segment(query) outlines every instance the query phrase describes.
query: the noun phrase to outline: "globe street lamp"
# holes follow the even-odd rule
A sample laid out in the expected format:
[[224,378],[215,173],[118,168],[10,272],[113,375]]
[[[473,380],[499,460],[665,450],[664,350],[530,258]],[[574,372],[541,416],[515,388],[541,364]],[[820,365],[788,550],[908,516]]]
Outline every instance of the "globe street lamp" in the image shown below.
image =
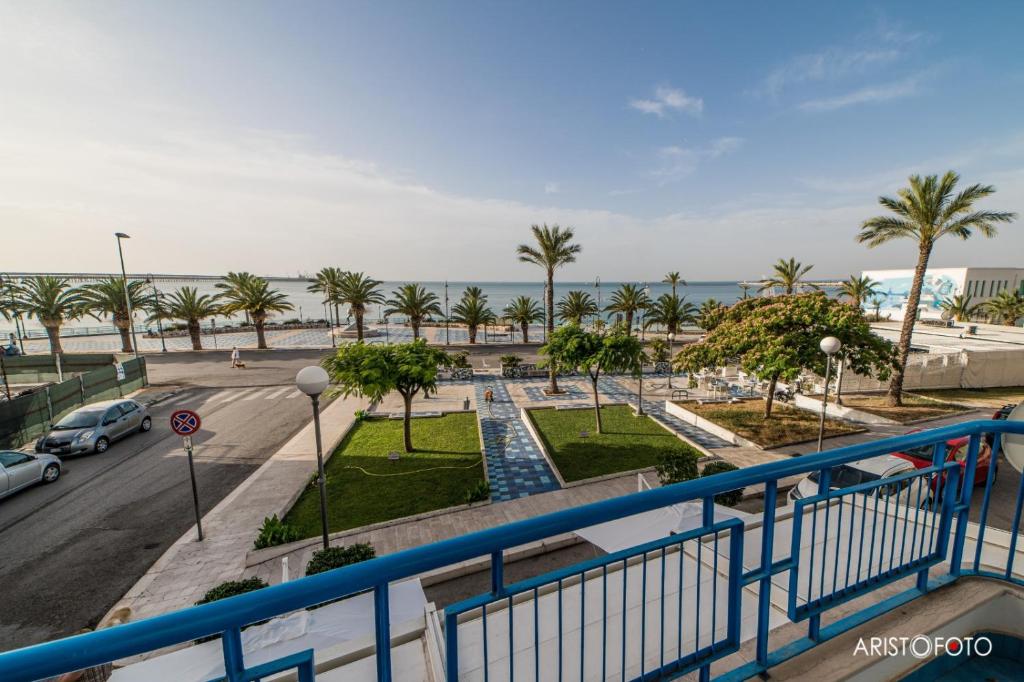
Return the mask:
[[122,274],[123,284],[126,301],[127,314],[129,319],[134,355],[137,362],[139,359],[138,346],[134,324],[134,319],[125,268],[121,240],[130,238],[130,236],[122,232],[117,232],[114,236],[116,237]]
[[822,449],[823,435],[827,409],[829,385],[831,374],[832,357],[840,350],[842,343],[835,337],[830,336],[822,339],[819,345],[820,349],[826,356],[826,369],[824,383],[824,390],[819,425],[819,430],[817,444],[817,450],[819,453]]
[[324,550],[329,546],[325,479],[320,422],[319,400],[320,396],[329,384],[329,377],[327,372],[319,366],[309,366],[300,370],[296,376],[296,387],[311,398],[313,409],[318,475],[318,482],[322,531],[322,539]]
[[669,344],[669,363],[668,384],[668,388],[672,390],[672,379],[673,369],[672,365],[673,347],[675,337],[675,333],[670,331],[667,335],[668,340]]

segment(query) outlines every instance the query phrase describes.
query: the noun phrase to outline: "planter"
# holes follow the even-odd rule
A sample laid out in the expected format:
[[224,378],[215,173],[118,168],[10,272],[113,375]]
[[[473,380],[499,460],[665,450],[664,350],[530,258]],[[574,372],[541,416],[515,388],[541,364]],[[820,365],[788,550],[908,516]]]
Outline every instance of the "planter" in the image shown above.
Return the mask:
[[[826,408],[826,416],[865,424],[884,425],[899,425],[900,422],[849,407],[840,405],[830,402]],[[819,415],[823,406],[821,400],[802,394],[794,394],[792,405],[798,408],[814,412]]]
[[720,425],[684,408],[676,402],[665,400],[664,407],[666,412],[689,424],[696,426],[736,446],[754,448],[760,450],[765,450],[762,446],[744,438]]

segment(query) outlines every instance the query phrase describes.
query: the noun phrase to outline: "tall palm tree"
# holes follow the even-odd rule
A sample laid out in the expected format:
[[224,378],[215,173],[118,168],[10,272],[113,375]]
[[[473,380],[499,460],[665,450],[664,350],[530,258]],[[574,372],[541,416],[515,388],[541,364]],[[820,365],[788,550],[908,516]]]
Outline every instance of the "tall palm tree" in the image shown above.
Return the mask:
[[840,295],[845,296],[853,307],[860,309],[866,301],[878,295],[879,291],[878,289],[879,283],[866,276],[857,277],[852,275],[849,279],[841,283],[840,288]]
[[611,295],[610,304],[604,309],[609,312],[621,313],[624,317],[627,334],[632,334],[632,325],[635,314],[640,311],[645,309],[651,304],[651,300],[641,285],[627,283],[623,285]]
[[788,260],[779,259],[773,267],[774,274],[762,283],[759,291],[763,292],[779,286],[786,295],[792,294],[804,287],[817,288],[816,286],[803,281],[804,276],[812,269],[813,265],[806,266],[792,258]]
[[[531,229],[537,245],[520,244],[516,250],[520,261],[531,263],[544,268],[546,277],[545,305],[546,315],[546,327],[549,336],[554,331],[554,271],[563,265],[574,262],[582,249],[580,245],[572,243],[574,232],[572,227],[561,228],[556,224],[549,228],[546,224],[542,226],[532,225]],[[556,377],[556,370],[553,366],[549,373],[550,383],[549,392],[559,393]]]
[[[110,316],[121,337],[122,352],[127,353],[133,352],[131,333],[130,334],[131,322],[129,315],[129,308],[126,301],[124,281],[120,278],[110,277],[94,283],[87,284],[80,288],[80,311],[93,317],[98,320],[105,316]],[[127,283],[128,298],[132,310],[142,310],[148,307],[151,302],[143,290],[147,284],[139,279]]]
[[666,293],[662,295],[646,310],[644,323],[645,327],[656,326],[664,327],[668,333],[677,334],[684,324],[696,324],[698,310],[693,304],[686,302],[684,297]]
[[674,271],[666,274],[661,283],[666,283],[671,285],[673,295],[677,295],[677,289],[678,285],[686,286],[687,282],[683,279],[678,271]]
[[419,331],[421,324],[425,318],[431,315],[443,315],[437,295],[428,291],[420,284],[405,284],[393,292],[392,298],[386,302],[389,307],[385,310],[385,315],[403,315],[408,318],[409,323],[413,330],[414,340],[419,339]]
[[323,295],[323,303],[332,307],[334,314],[334,326],[338,326],[340,322],[339,308],[340,302],[339,297],[342,281],[346,273],[338,267],[325,267],[318,271],[307,287],[307,291],[314,293],[319,293]]
[[270,287],[267,279],[251,275],[246,278],[240,279],[238,284],[231,288],[218,284],[217,286],[224,289],[222,311],[229,315],[239,312],[245,312],[251,319],[257,333],[257,348],[266,350],[265,324],[269,315],[293,310],[294,306],[288,300],[286,295]]
[[1017,320],[1024,316],[1024,296],[1018,291],[1011,292],[1007,291],[1002,291],[994,297],[984,302],[981,307],[993,322],[999,324],[1012,326],[1016,325]]
[[958,322],[963,322],[970,321],[981,309],[981,305],[974,304],[970,295],[962,294],[958,294],[951,298],[947,298],[940,302],[940,307],[946,315]]
[[71,288],[68,279],[50,276],[33,276],[13,285],[14,299],[13,309],[17,313],[24,314],[30,319],[34,317],[44,326],[48,337],[51,354],[61,354],[60,330],[65,321],[79,318],[81,314],[81,290]]
[[367,307],[371,305],[384,303],[385,299],[377,288],[383,283],[368,276],[361,272],[346,272],[340,283],[339,302],[349,305],[351,315],[355,317],[357,329],[357,339],[362,340],[364,336],[363,320]]
[[558,303],[557,307],[559,317],[565,321],[578,325],[582,325],[583,319],[599,312],[596,302],[590,294],[581,290],[571,290]]
[[725,305],[713,298],[709,298],[702,303],[698,311],[697,320],[698,325],[705,331],[710,331],[715,325],[715,321],[719,313],[725,309]]
[[469,344],[475,344],[478,329],[480,325],[495,323],[496,317],[494,313],[487,305],[487,297],[479,287],[471,286],[464,291],[461,300],[452,307],[452,319],[457,322],[468,325]]
[[544,313],[539,303],[530,297],[526,296],[518,296],[509,303],[504,310],[504,315],[511,323],[520,325],[524,344],[529,342],[528,332],[530,324],[544,319]]
[[[217,283],[215,286],[223,291],[220,297],[230,291],[239,291],[247,285],[249,281],[253,279],[255,275],[244,271],[240,272],[229,271],[222,281]],[[245,318],[245,324],[248,326],[250,322],[249,316],[247,311],[243,311]]]
[[996,223],[1009,223],[1017,216],[1013,213],[974,209],[974,203],[995,193],[994,186],[974,184],[954,194],[960,175],[948,170],[941,179],[936,175],[923,177],[914,175],[909,178],[910,186],[899,190],[896,197],[879,196],[879,203],[892,213],[867,219],[862,225],[857,240],[873,248],[897,239],[911,239],[918,245],[918,257],[905,311],[898,347],[898,365],[891,377],[887,400],[891,406],[903,405],[901,400],[905,369],[918,309],[923,281],[933,246],[938,239],[949,234],[966,241],[976,228],[983,236],[990,237],[996,233]]
[[197,288],[185,286],[167,295],[163,296],[158,305],[152,312],[149,320],[180,320],[186,323],[193,350],[202,350],[201,335],[201,320],[219,314],[221,310],[218,295],[198,294]]

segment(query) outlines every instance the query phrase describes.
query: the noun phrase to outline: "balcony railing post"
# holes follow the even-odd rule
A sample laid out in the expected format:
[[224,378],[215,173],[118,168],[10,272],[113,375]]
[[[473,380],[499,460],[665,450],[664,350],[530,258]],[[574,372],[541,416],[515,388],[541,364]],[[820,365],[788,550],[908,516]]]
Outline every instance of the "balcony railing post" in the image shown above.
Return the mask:
[[[810,567],[808,571],[808,602],[811,598],[811,589],[812,585],[817,523],[817,504],[812,511],[814,518],[812,524],[812,538],[810,547],[811,559]],[[808,639],[817,642],[820,638],[820,615],[816,613],[809,618],[808,629]],[[831,469],[822,469],[819,474],[818,494],[823,495],[829,492],[831,484]],[[821,570],[825,571],[825,554],[828,547],[823,545]],[[828,531],[827,526],[824,531],[826,545],[828,540]],[[827,511],[830,502],[825,501]]]
[[961,566],[963,555],[963,549],[969,517],[971,497],[973,490],[976,466],[979,454],[981,438],[981,434],[975,434],[970,437],[963,475],[960,485],[960,491],[955,533],[952,550],[951,561],[951,575],[959,576],[962,570]]
[[1002,434],[996,433],[992,444],[986,482],[978,524],[978,536],[976,542],[976,546],[973,570],[977,572],[980,568],[982,551],[992,487],[994,482],[998,459],[1001,448]]
[[391,660],[389,598],[389,585],[385,583],[374,588],[375,623],[376,643],[376,656],[377,678],[379,682],[391,682]]
[[225,675],[225,679],[229,682],[243,682],[245,670],[244,660],[239,628],[232,628],[222,632],[222,647],[224,659]]
[[446,613],[445,618],[445,656],[446,678],[447,682],[458,682],[459,671],[458,654],[458,613]]
[[491,593],[495,596],[501,596],[504,592],[503,565],[503,552],[500,550],[491,554]]
[[[938,468],[944,463],[946,454],[946,443],[943,441],[935,444],[933,450],[932,466]],[[926,567],[918,572],[916,584],[917,589],[921,592],[926,592],[928,587],[929,567]],[[935,486],[932,490],[933,505],[931,505],[932,509],[939,503],[938,496],[939,490],[942,483],[942,472],[933,473],[936,482]]]
[[774,531],[777,500],[777,481],[769,481],[765,485],[760,569],[762,576],[759,582],[758,607],[758,618],[756,656],[757,663],[767,669],[768,663],[768,645],[770,624],[772,576]]

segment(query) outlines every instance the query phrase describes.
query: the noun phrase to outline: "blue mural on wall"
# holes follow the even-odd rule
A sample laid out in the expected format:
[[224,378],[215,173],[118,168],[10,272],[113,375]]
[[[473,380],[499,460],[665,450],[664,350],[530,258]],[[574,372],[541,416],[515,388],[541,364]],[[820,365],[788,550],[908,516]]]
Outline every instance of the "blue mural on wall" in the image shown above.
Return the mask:
[[[906,305],[913,280],[912,276],[885,278],[878,281],[877,291],[878,295],[871,300],[865,303],[865,307],[878,307],[884,310],[904,310]],[[926,273],[922,287],[920,305],[924,312],[936,312],[940,311],[942,301],[955,295],[958,290],[958,284],[954,278],[948,275],[931,275]]]

